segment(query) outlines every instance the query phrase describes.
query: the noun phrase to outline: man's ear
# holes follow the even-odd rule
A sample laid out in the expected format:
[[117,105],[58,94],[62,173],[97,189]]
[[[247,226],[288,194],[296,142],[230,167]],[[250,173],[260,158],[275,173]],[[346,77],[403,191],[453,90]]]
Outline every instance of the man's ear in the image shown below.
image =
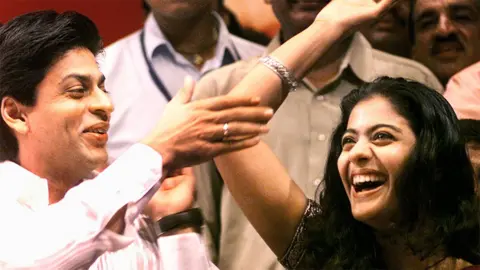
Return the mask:
[[1,99],[1,115],[6,124],[15,132],[13,133],[21,134],[23,135],[27,133],[29,129],[28,127],[26,110],[27,112],[27,106],[22,104],[12,97],[8,96]]

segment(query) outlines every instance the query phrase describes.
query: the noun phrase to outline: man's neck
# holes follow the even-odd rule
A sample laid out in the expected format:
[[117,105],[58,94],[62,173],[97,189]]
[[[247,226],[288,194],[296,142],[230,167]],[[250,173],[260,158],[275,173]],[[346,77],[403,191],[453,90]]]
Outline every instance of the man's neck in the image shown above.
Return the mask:
[[343,40],[334,46],[330,48],[325,55],[325,57],[321,58],[317,62],[306,77],[316,88],[320,89],[331,83],[334,78],[339,74],[342,63],[345,56],[352,42],[352,37],[347,39]]
[[162,32],[176,50],[181,53],[189,53],[193,54],[197,53],[201,53],[206,50],[215,45],[218,38],[217,22],[215,17],[209,12],[205,12],[199,16],[187,18],[167,18],[154,14],[155,19]]
[[[351,44],[353,39],[353,35],[339,42],[330,48],[324,55],[324,57],[320,58],[312,68],[306,77],[315,87],[319,89],[324,87],[331,82],[333,78],[337,75],[341,67],[343,59],[347,52]],[[288,37],[292,37],[292,34],[282,33],[282,42],[286,41]]]
[[31,154],[23,155],[20,150],[18,160],[18,164],[24,168],[37,176],[47,180],[48,186],[49,204],[55,203],[61,200],[69,190],[80,183],[83,179],[77,175],[73,175],[72,172],[65,169],[53,169],[52,164],[37,161],[41,160],[45,160],[41,158],[34,158]]

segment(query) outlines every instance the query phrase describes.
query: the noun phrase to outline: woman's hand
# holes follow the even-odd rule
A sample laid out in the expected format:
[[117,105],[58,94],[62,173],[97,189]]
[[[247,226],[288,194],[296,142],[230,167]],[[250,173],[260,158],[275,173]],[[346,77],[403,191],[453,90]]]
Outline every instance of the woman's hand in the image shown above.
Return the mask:
[[338,23],[349,30],[356,27],[361,24],[371,21],[379,17],[397,2],[406,0],[332,0],[328,5],[323,8],[317,16],[316,20],[331,22],[336,24]]
[[162,217],[184,211],[192,207],[194,201],[195,185],[195,179],[191,168],[185,168],[174,172],[169,178],[164,179],[159,189],[152,198],[146,207],[144,211],[148,216],[154,220],[158,220]]

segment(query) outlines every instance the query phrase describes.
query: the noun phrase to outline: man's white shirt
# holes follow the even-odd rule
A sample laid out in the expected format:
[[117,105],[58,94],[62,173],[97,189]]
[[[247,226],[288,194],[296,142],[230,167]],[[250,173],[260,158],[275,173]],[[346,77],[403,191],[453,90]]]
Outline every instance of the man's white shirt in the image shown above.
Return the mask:
[[[144,207],[159,187],[159,181],[162,177],[162,157],[150,147],[140,144],[135,144],[105,170],[92,179],[84,181],[68,191],[62,201],[49,205],[47,180],[39,177],[13,162],[7,161],[0,163],[0,214],[3,218],[0,227],[0,269],[187,269],[216,269],[208,260],[202,240],[198,234],[190,233],[158,238],[156,245],[141,238],[138,232],[139,216]],[[123,234],[117,234],[105,228],[112,216],[127,204],[125,219],[126,226]]]

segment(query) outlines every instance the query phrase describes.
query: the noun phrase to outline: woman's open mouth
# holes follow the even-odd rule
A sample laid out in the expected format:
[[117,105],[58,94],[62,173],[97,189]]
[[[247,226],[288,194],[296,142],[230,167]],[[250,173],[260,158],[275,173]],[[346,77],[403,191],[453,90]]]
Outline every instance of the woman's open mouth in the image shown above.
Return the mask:
[[355,175],[353,178],[353,183],[352,185],[356,193],[359,193],[367,191],[371,191],[378,188],[383,185],[386,181],[386,178],[382,176],[378,175]]

